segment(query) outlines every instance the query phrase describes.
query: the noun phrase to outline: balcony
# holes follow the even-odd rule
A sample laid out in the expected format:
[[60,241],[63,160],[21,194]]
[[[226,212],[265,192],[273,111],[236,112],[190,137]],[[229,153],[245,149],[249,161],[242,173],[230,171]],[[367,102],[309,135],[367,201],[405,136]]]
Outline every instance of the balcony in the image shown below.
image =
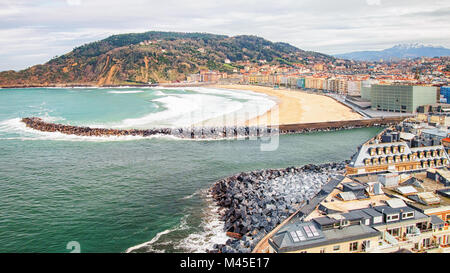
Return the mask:
[[414,225],[412,232],[408,233],[407,233],[405,237],[407,238],[411,238],[416,237],[421,235],[421,233],[420,229],[415,226]]
[[397,245],[399,243],[397,239],[393,236],[390,234],[386,232],[384,234],[384,240],[390,244],[393,245]]

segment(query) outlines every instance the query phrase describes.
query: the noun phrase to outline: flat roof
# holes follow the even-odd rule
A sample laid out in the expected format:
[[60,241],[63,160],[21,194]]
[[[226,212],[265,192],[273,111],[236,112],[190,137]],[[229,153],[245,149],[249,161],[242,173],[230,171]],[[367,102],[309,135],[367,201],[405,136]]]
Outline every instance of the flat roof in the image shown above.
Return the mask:
[[[416,194],[401,196],[411,205],[422,212],[429,209],[436,209],[442,207],[450,207],[450,197],[445,195],[446,190],[450,193],[450,188],[441,183],[427,177],[427,170],[419,173],[411,174],[410,178],[411,177],[415,178],[417,185],[414,183],[409,185],[413,187],[417,190],[417,193],[430,192],[435,194],[440,200],[440,204],[431,204],[427,205],[423,203],[419,202],[419,198]],[[383,189],[387,194],[396,195],[400,195],[395,189],[383,188]],[[444,194],[440,194],[440,190],[444,190]]]
[[356,211],[351,211],[347,213],[343,213],[342,215],[344,216],[346,220],[352,221],[365,219],[369,219],[370,217],[370,216],[359,210],[354,210]]

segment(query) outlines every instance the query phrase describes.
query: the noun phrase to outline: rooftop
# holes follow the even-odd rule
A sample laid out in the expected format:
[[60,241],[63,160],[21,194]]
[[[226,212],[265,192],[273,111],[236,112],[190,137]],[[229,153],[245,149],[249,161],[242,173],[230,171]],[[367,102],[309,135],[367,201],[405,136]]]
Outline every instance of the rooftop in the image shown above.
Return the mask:
[[[404,221],[413,221],[417,222],[430,219],[430,217],[406,205],[400,199],[388,199],[384,205],[369,207],[353,210],[343,213],[334,213],[323,216],[315,217],[307,221],[303,221],[299,218],[294,218],[280,229],[268,242],[279,252],[300,251],[305,249],[366,238],[370,238],[381,235],[378,227]],[[393,218],[389,220],[388,215],[398,215],[397,219]],[[413,212],[413,214],[404,214],[407,212]]]
[[[383,188],[384,192],[393,196],[401,197],[405,201],[421,211],[448,207],[450,210],[450,196],[445,196],[445,192],[450,192],[450,188],[447,187],[443,184],[427,177],[425,171],[419,173],[411,174],[410,177],[415,179],[406,180],[403,184],[408,184],[408,189],[413,188],[416,192],[402,192],[397,189],[401,188],[402,189],[406,187],[400,183],[400,187],[388,188]],[[448,174],[450,172],[446,170],[441,170],[431,169],[428,171],[436,171],[441,172],[443,171]],[[444,192],[444,195],[438,193]]]
[[[363,225],[355,225],[349,226],[339,229],[331,229],[322,231],[316,223],[311,221],[308,222],[285,225],[279,232],[275,234],[269,242],[275,248],[280,252],[299,251],[306,249],[330,244],[379,236],[380,232],[371,227]],[[316,232],[316,236],[311,232],[309,237],[305,236],[307,230],[312,227]],[[304,236],[301,238],[297,235],[299,234]]]

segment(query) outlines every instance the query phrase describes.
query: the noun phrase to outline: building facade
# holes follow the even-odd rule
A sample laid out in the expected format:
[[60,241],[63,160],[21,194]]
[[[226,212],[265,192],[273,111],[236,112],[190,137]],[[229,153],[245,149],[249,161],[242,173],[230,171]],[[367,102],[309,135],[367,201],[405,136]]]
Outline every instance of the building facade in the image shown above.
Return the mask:
[[447,103],[449,103],[450,101],[450,86],[442,86],[440,89],[440,102]]
[[376,84],[371,86],[370,90],[370,94],[372,106],[372,109],[376,110],[407,113],[416,113],[418,107],[423,105],[436,103],[437,88],[429,86],[392,85],[380,85]]

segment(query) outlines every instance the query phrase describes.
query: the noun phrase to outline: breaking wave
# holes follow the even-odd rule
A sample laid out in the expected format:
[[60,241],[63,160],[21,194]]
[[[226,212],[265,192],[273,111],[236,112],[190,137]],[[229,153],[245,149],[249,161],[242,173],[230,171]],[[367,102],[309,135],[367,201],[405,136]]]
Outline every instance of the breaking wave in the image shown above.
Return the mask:
[[159,232],[150,241],[128,248],[125,253],[142,252],[165,252],[165,249],[171,249],[176,252],[203,253],[209,250],[213,249],[214,244],[224,244],[229,239],[224,231],[224,222],[220,218],[218,212],[219,208],[214,202],[207,190],[202,190],[196,192],[188,197],[190,198],[195,195],[200,195],[201,198],[205,200],[206,205],[200,209],[201,222],[194,225],[189,223],[190,217],[196,217],[189,213],[182,217],[179,224],[172,228]]
[[[138,136],[86,136],[70,135],[57,132],[45,132],[26,127],[25,123],[22,122],[20,118],[15,118],[0,122],[0,140],[20,140],[25,141],[32,140],[45,140],[68,141],[81,141],[98,142],[121,141],[133,141],[147,139],[158,138],[162,138],[174,140],[179,140],[176,137],[168,135],[154,135],[146,137]],[[51,119],[57,119],[56,117]]]
[[215,204],[210,195],[206,196],[206,201],[208,204],[203,210],[202,222],[200,226],[202,230],[190,234],[185,238],[179,241],[175,248],[185,251],[196,253],[203,253],[207,250],[212,250],[215,243],[216,244],[225,244],[229,238],[224,231],[224,221],[220,220],[219,213],[218,214],[219,207]]
[[175,231],[188,229],[188,226],[186,220],[189,215],[186,215],[181,219],[179,224],[173,228],[165,230],[156,234],[155,238],[154,236],[150,241],[128,248],[125,252],[127,253],[138,252],[158,252],[162,253],[166,251],[163,250],[155,249],[154,244],[158,242],[161,238],[163,236]]
[[[200,87],[202,88],[149,88],[153,97],[149,100],[152,104],[151,113],[135,118],[126,118],[118,121],[98,122],[94,124],[86,124],[80,125],[95,128],[132,129],[171,128],[184,128],[194,126],[225,126],[242,125],[248,120],[263,114],[277,104],[272,98],[266,95],[247,91],[243,92],[240,91]],[[99,141],[122,141],[155,138],[162,138],[177,139],[176,137],[164,135],[156,135],[148,137],[134,136],[114,136],[96,137],[69,135],[56,132],[43,132],[26,127],[21,121],[22,116],[0,121],[0,139],[39,140]],[[71,122],[59,114],[55,113],[53,108],[46,102],[41,104],[28,106],[34,111],[38,112],[37,116],[46,122],[53,123],[66,123]],[[147,92],[143,90],[110,90],[105,93],[120,94],[129,94]],[[96,117],[83,117],[85,119]]]

